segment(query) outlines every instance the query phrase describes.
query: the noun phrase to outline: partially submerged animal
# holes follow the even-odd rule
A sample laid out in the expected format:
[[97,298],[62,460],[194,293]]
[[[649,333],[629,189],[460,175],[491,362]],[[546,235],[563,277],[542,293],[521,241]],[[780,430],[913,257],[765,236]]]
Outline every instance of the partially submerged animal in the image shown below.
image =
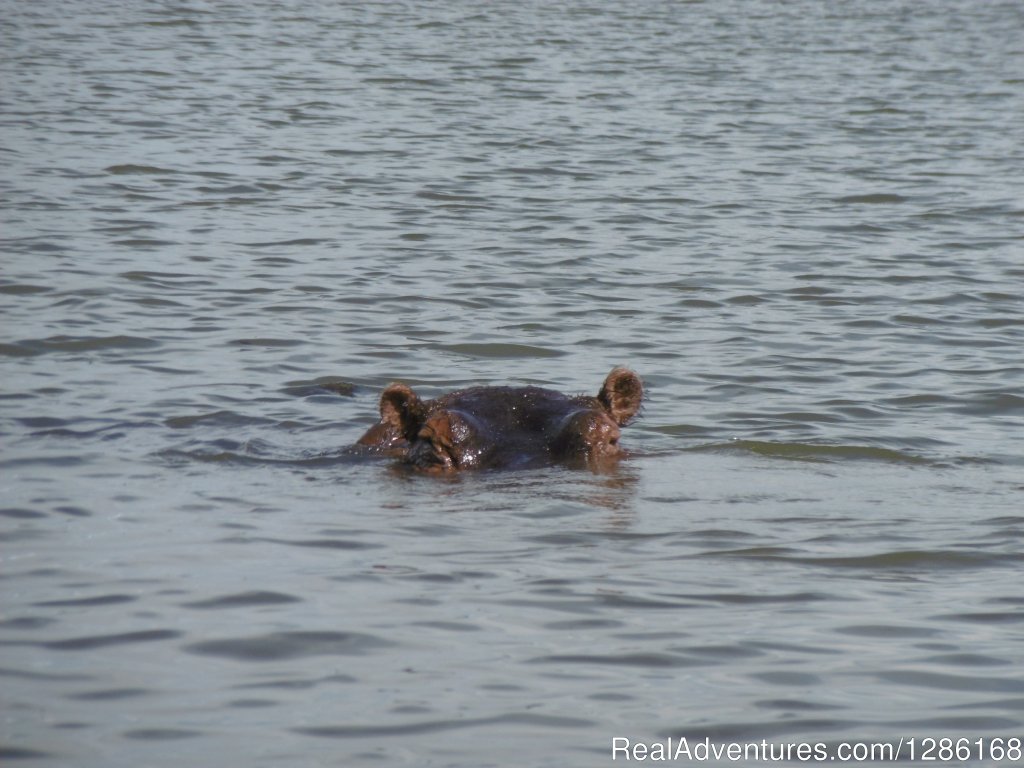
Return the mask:
[[620,445],[620,430],[638,414],[643,396],[643,385],[638,375],[628,368],[616,367],[608,374],[597,396],[569,396],[553,390],[536,387],[477,387],[461,390],[423,401],[406,385],[394,382],[383,391],[380,400],[381,419],[358,440],[357,444],[395,457],[420,470],[432,473],[448,473],[471,468],[521,468],[560,464],[606,469],[625,453]]

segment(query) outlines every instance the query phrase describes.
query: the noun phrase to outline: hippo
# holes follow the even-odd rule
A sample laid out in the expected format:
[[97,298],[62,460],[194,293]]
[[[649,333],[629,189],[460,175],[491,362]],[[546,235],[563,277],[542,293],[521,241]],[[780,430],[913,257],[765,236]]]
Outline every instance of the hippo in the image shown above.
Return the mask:
[[357,445],[399,459],[402,463],[429,474],[447,474],[469,469],[515,469],[562,464],[601,470],[611,467],[624,453],[620,443],[620,429],[634,419],[640,409],[644,388],[638,375],[628,368],[616,367],[609,373],[596,396],[571,396],[549,389],[532,386],[523,387],[489,386],[464,389],[423,401],[409,386],[392,382],[381,394],[379,409],[382,418],[357,441]]

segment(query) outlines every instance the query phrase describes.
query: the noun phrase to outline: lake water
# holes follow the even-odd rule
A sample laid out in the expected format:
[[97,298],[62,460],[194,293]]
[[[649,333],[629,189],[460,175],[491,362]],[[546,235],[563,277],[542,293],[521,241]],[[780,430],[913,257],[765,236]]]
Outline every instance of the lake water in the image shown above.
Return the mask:
[[[915,743],[919,761],[929,739],[970,739],[960,764],[1014,764],[992,747],[1024,736],[1024,12],[1021,2],[852,2],[280,3],[28,3],[0,0],[0,96],[0,758],[5,766],[587,766],[628,764],[614,744],[774,744]],[[399,379],[426,396],[473,384],[533,384],[593,394],[614,364],[632,366],[647,382],[645,413],[623,436],[634,455],[607,475],[561,468],[427,479],[343,451],[375,418],[378,391]]]

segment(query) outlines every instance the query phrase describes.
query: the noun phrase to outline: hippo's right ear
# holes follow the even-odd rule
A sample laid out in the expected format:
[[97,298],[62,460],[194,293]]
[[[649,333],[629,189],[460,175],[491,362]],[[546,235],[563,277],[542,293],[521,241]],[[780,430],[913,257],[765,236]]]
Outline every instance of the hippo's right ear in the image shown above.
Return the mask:
[[643,396],[643,386],[640,377],[630,369],[623,367],[616,367],[608,375],[598,395],[598,399],[606,409],[613,420],[620,426],[626,426],[639,412]]
[[382,421],[390,424],[409,441],[413,440],[418,433],[425,419],[425,408],[419,397],[405,384],[393,383],[387,387],[381,395],[380,404],[380,410]]

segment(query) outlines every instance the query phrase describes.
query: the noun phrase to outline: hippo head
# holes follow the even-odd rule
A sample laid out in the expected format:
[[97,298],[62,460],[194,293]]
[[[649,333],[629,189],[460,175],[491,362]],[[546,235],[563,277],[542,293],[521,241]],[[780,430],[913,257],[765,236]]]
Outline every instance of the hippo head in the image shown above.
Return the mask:
[[620,429],[638,414],[644,392],[640,378],[628,368],[614,368],[596,396],[568,396],[552,390],[535,387],[480,387],[457,391],[425,402],[407,385],[394,383],[385,389],[380,400],[381,421],[367,432],[359,443],[388,450],[418,469],[432,473],[444,473],[471,468],[514,468],[560,463],[601,468],[621,457]]

